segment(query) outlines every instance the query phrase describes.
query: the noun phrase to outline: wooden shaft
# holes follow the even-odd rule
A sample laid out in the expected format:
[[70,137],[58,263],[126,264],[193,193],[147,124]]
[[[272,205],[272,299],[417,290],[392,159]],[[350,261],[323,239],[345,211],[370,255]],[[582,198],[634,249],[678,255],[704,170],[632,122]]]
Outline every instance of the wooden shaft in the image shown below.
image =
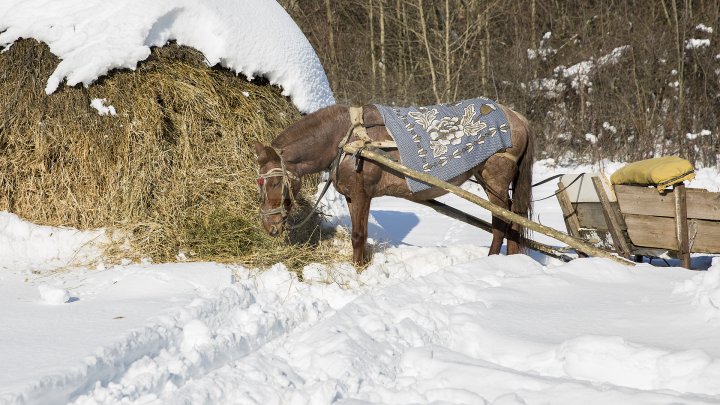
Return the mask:
[[[488,232],[492,233],[492,224],[480,218],[475,217],[439,201],[433,199],[425,201],[417,201],[417,203],[427,206],[440,213],[470,225],[475,226]],[[548,256],[556,258],[565,262],[570,262],[573,258],[561,251],[553,247],[534,240],[527,238],[526,241],[527,246]]]
[[398,172],[426,183],[446,190],[460,197],[476,204],[488,210],[495,215],[551,237],[587,254],[610,259],[616,262],[634,267],[635,263],[602,250],[573,237],[546,226],[534,222],[526,218],[494,204],[459,187],[425,174],[408,168],[371,150],[356,147],[352,145],[345,145],[344,150],[350,154],[358,154],[363,157],[381,164]]

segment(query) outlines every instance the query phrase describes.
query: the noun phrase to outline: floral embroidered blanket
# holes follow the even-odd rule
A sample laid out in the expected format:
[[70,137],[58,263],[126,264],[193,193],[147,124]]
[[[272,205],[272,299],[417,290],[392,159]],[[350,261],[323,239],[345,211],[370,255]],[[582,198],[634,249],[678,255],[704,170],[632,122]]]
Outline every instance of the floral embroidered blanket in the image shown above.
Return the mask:
[[[508,120],[501,108],[493,101],[483,97],[450,104],[445,104],[422,107],[393,107],[376,105],[383,117],[386,128],[398,146],[402,164],[417,171],[425,172],[435,177],[446,181],[478,165],[500,150],[511,147],[511,134]],[[408,186],[412,192],[417,192],[431,187],[427,184],[407,177]]]

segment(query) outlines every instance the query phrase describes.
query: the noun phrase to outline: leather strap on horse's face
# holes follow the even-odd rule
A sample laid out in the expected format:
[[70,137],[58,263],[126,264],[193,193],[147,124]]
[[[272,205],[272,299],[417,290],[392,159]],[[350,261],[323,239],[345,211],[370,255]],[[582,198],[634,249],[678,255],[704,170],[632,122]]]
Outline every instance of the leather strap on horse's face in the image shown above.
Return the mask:
[[[292,180],[295,179],[295,180],[299,179],[296,175],[286,170],[284,162],[281,157],[280,161],[281,163],[281,168],[274,168],[265,173],[258,173],[258,184],[261,204],[260,211],[260,216],[265,216],[277,214],[281,214],[282,220],[280,223],[284,222],[288,214],[287,210],[285,208],[285,199],[289,196],[292,204],[296,203],[292,189]],[[281,197],[279,207],[268,209],[262,209],[262,203],[267,199],[267,187],[266,189],[267,178],[281,177]]]

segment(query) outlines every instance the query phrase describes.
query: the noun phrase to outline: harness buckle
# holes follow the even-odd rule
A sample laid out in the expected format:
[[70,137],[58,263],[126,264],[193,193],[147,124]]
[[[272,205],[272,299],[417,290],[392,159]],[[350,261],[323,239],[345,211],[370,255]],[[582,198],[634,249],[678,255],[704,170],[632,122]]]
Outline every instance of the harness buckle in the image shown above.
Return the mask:
[[355,151],[352,156],[355,158],[355,164],[354,166],[355,172],[359,173],[362,169],[364,159],[363,159],[361,155],[360,156],[361,151],[365,149],[365,146],[362,146]]

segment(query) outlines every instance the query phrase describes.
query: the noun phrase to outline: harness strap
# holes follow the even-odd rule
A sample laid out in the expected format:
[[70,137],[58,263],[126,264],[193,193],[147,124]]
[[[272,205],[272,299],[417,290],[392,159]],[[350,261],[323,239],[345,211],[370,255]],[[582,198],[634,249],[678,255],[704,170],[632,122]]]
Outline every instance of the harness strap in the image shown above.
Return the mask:
[[367,131],[364,125],[363,112],[363,107],[350,107],[349,109],[351,125],[351,133],[367,143],[372,142],[372,139],[368,136]]
[[373,142],[370,138],[367,133],[367,129],[365,129],[365,123],[363,119],[363,107],[350,107],[349,111],[350,113],[350,125],[353,134],[364,141]]
[[350,120],[351,124],[351,128],[346,138],[345,143],[341,144],[340,149],[348,142],[350,137],[354,135],[359,139],[350,143],[354,146],[359,147],[363,146],[368,147],[374,147],[383,149],[392,148],[397,148],[397,143],[393,140],[379,141],[375,141],[370,138],[364,125],[363,112],[363,107],[349,107]]
[[516,164],[518,163],[519,157],[513,155],[508,152],[502,152],[495,155],[506,158],[512,161]]

